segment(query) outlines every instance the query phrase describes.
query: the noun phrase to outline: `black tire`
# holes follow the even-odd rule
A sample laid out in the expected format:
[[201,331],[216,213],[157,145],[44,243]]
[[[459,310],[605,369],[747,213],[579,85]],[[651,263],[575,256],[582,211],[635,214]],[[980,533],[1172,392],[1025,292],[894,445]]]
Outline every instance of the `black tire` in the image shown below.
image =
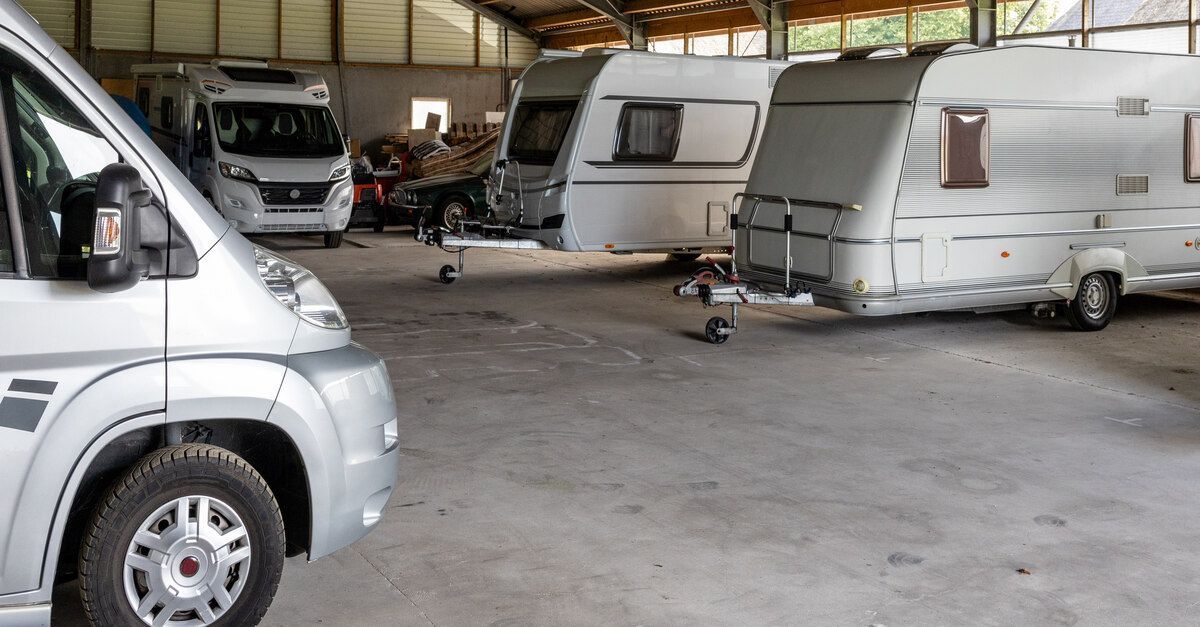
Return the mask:
[[673,260],[679,262],[692,262],[697,260],[701,256],[700,253],[669,253],[669,257]]
[[374,233],[382,233],[385,229],[387,222],[387,216],[386,207],[377,204],[375,213],[376,221],[373,226],[372,229]]
[[331,249],[340,247],[342,243],[344,231],[336,231],[334,232],[326,232],[323,237],[324,241],[324,247]]
[[[221,585],[237,588],[230,606],[221,609],[214,622],[221,625],[255,625],[262,619],[276,592],[284,563],[285,535],[279,507],[265,480],[243,459],[227,450],[209,445],[187,444],[164,447],[143,458],[107,490],[84,532],[78,563],[79,585],[85,614],[92,625],[145,625],[132,606],[125,586],[125,560],[136,535],[156,512],[184,499],[203,498],[212,503],[208,520],[218,522],[223,507],[233,510],[247,533],[240,541],[249,549],[248,562],[237,565],[236,576],[220,577]],[[181,551],[196,550],[192,539],[176,542],[174,546],[184,545]],[[174,526],[158,529],[164,537]],[[150,611],[166,611],[157,604]],[[178,589],[169,600],[180,598]],[[220,533],[221,527],[208,526]],[[246,583],[236,587],[243,577]]]
[[434,220],[441,226],[451,231],[455,231],[458,227],[460,221],[463,217],[470,218],[474,216],[474,208],[470,199],[462,194],[450,194],[438,201],[434,211]]
[[454,282],[457,277],[451,276],[449,274],[455,271],[455,267],[447,264],[443,266],[439,269],[439,279],[444,284],[450,284]]
[[730,325],[728,321],[723,318],[718,316],[714,316],[708,320],[705,326],[705,336],[710,343],[717,345],[725,343],[731,337],[727,334],[718,333],[718,329],[728,328]]
[[1098,331],[1104,329],[1111,321],[1115,314],[1119,296],[1116,283],[1112,274],[1104,272],[1087,274],[1081,278],[1076,297],[1068,302],[1066,308],[1067,319],[1073,328],[1082,331]]

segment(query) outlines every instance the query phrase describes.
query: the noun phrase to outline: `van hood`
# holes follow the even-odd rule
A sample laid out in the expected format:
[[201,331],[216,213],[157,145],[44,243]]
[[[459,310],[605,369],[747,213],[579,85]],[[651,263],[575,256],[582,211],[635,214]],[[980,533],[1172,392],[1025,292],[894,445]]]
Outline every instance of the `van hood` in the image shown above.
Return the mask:
[[278,158],[246,157],[228,153],[221,157],[222,161],[247,168],[262,182],[312,183],[328,181],[332,172],[339,167],[349,165],[349,158],[345,155],[334,157],[310,158]]

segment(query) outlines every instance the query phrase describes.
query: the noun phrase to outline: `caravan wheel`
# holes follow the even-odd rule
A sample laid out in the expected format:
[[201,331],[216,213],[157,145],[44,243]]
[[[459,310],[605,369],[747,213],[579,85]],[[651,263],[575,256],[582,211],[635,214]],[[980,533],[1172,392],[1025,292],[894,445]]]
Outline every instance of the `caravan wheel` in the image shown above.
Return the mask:
[[1107,326],[1115,314],[1118,296],[1117,285],[1111,274],[1102,272],[1085,275],[1081,280],[1075,299],[1069,301],[1066,308],[1068,320],[1073,328],[1084,331],[1099,331]]

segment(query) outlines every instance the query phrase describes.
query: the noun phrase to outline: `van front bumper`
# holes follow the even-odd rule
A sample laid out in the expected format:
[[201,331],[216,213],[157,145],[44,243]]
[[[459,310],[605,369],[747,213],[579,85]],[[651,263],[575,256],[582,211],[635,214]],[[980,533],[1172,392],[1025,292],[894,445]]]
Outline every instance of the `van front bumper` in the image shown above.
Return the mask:
[[324,202],[320,204],[304,205],[264,205],[257,185],[240,181],[224,181],[221,197],[220,208],[222,214],[237,231],[244,233],[298,232],[330,232],[343,230],[349,222],[353,203],[353,186],[348,179],[332,185]]
[[391,382],[383,361],[373,353],[352,342],[344,348],[289,356],[287,372],[277,400],[268,420],[279,425],[291,435],[303,459],[309,489],[311,516],[310,559],[316,559],[348,545],[366,535],[380,520],[396,482],[399,463],[398,425]]

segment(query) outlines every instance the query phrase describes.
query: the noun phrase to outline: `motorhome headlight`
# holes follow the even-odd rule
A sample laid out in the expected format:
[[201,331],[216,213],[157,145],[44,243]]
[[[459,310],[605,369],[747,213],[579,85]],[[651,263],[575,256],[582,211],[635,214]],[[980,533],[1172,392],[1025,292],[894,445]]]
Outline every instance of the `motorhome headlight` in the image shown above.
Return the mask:
[[308,322],[320,327],[330,329],[344,329],[348,327],[348,321],[336,300],[323,284],[308,270],[282,257],[276,255],[257,245],[254,248],[257,269],[265,287],[281,304],[294,312]]
[[339,181],[345,179],[350,175],[351,169],[351,165],[343,165],[333,170],[329,178],[330,181]]
[[219,162],[219,168],[222,175],[228,178],[252,182],[258,182],[257,178],[248,168],[224,162]]

